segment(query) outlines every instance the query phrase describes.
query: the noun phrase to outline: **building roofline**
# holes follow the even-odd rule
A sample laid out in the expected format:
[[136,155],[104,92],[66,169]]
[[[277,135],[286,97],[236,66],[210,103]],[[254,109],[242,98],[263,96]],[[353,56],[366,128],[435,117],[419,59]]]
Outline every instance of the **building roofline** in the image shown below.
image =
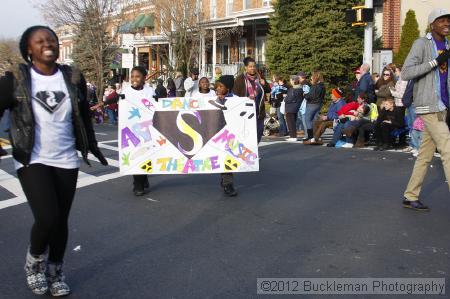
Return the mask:
[[231,27],[243,26],[245,21],[248,21],[260,19],[267,19],[271,16],[269,15],[275,11],[272,7],[267,7],[269,8],[264,8],[250,9],[237,12],[236,13],[232,13],[228,16],[224,18],[216,19],[210,19],[206,21],[202,22],[206,29],[211,29]]

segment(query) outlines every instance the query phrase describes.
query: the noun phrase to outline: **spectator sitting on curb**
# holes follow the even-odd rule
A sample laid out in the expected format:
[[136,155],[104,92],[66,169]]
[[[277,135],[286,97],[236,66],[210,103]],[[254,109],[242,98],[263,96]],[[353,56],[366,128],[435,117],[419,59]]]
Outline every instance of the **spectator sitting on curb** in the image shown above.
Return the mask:
[[303,144],[312,145],[322,145],[323,143],[321,139],[322,134],[324,133],[327,128],[333,128],[334,122],[338,120],[338,112],[346,103],[343,97],[343,93],[340,89],[336,88],[332,90],[331,95],[332,102],[329,107],[327,114],[320,116],[319,120],[314,121],[313,128],[313,135],[314,137],[310,140],[304,141]]
[[391,149],[393,148],[393,141],[392,132],[396,129],[404,127],[404,112],[400,107],[395,107],[393,98],[386,98],[382,103],[382,108],[379,114],[377,121],[375,125],[375,130],[377,141],[377,146],[373,149],[380,151]]
[[335,125],[332,141],[326,146],[330,147],[334,147],[341,137],[344,129],[353,125],[357,125],[356,124],[357,119],[354,118],[358,115],[357,107],[363,106],[368,98],[367,94],[361,93],[358,97],[356,102],[352,102],[345,105],[338,111],[338,116],[339,120],[336,126]]

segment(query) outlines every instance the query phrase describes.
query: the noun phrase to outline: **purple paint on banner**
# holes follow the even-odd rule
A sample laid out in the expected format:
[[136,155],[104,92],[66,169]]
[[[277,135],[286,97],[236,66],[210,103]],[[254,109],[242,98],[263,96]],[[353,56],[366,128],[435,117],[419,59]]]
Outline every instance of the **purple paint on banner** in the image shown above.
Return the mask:
[[127,147],[129,146],[129,142],[130,140],[133,144],[135,148],[140,142],[139,138],[135,136],[135,134],[127,127],[126,127],[122,129],[121,136],[121,147],[122,149]]

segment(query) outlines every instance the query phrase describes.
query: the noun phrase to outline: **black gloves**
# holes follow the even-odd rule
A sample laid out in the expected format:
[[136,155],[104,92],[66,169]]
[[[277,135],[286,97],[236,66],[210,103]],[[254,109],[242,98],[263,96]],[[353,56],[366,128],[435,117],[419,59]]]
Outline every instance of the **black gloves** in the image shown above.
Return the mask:
[[108,163],[101,151],[99,149],[96,143],[91,143],[89,147],[89,149],[94,156],[99,160],[102,165],[107,166],[108,164]]
[[436,60],[439,66],[447,62],[450,58],[450,51],[449,49],[445,49],[436,59]]

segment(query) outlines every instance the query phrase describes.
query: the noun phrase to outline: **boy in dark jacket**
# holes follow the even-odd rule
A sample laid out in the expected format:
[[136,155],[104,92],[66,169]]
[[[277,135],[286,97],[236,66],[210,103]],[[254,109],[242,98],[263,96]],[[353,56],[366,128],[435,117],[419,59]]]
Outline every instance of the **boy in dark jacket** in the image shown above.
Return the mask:
[[398,107],[394,107],[394,99],[390,98],[386,98],[382,103],[382,107],[375,125],[375,129],[377,141],[377,146],[373,149],[381,151],[391,149],[393,148],[392,143],[393,143],[392,132],[397,129],[404,127],[404,114],[403,110]]

